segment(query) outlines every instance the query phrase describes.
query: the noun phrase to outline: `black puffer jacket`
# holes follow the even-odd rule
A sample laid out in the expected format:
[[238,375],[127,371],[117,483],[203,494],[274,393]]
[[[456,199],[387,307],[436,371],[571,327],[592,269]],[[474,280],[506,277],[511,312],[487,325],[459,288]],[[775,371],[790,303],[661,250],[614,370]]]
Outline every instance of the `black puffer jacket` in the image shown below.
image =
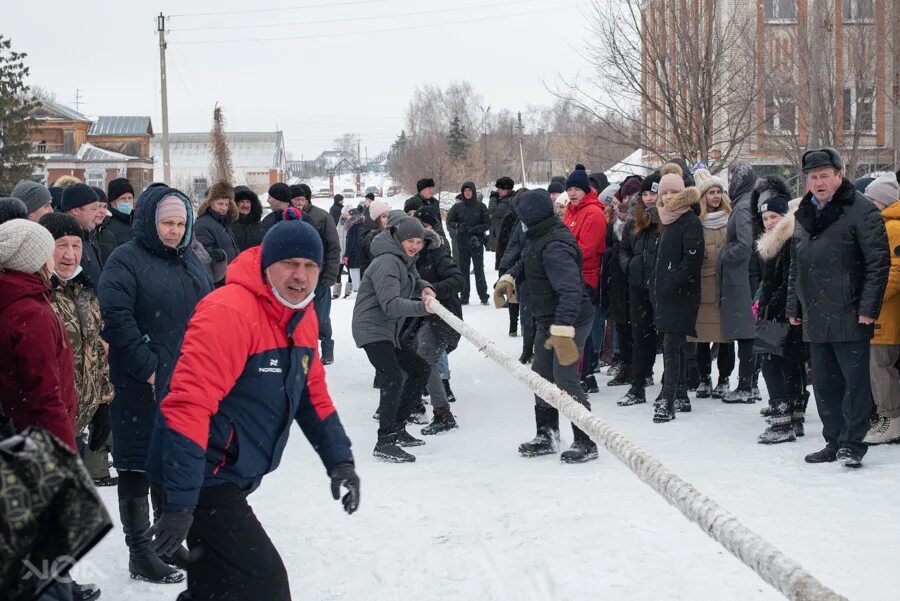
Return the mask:
[[811,191],[804,196],[795,214],[797,223],[793,236],[795,255],[791,263],[787,307],[787,317],[802,317],[804,340],[815,343],[865,341],[872,337],[875,326],[859,324],[859,316],[878,317],[887,283],[890,265],[890,254],[885,225],[880,211],[864,196],[855,190],[853,183],[845,178],[831,201],[819,212],[813,204]]
[[246,215],[240,214],[237,220],[231,224],[231,231],[240,252],[261,244],[264,233],[261,223],[262,205],[257,195],[248,186],[237,186],[234,191],[236,204],[242,200],[249,200],[251,204],[250,213]]
[[607,308],[607,318],[617,324],[626,324],[630,322],[629,314],[628,297],[629,293],[627,275],[622,269],[619,259],[619,253],[627,231],[623,230],[622,235],[623,239],[619,240],[615,233],[615,220],[607,227],[606,246],[601,262],[601,306]]
[[358,234],[360,247],[358,252],[360,273],[362,277],[374,257],[371,251],[371,245],[374,237],[382,231],[377,224],[372,219],[366,210],[364,222],[360,226]]
[[490,216],[490,226],[488,244],[488,250],[496,252],[500,234],[501,226],[505,217],[512,211],[512,191],[502,199],[492,194],[488,208]]
[[[465,281],[461,271],[445,246],[438,244],[439,237],[433,231],[430,235],[427,231],[425,236],[435,236],[427,248],[420,252],[416,262],[416,267],[421,278],[429,283],[439,301],[457,317],[462,318],[462,307],[459,296]],[[423,322],[419,327],[429,327],[433,329],[439,342],[446,345],[447,352],[452,352],[457,346],[461,335],[436,315],[421,318]]]
[[619,258],[620,266],[626,275],[629,286],[633,286],[644,289],[649,288],[656,262],[660,235],[656,224],[651,224],[635,235],[635,223],[633,219],[626,222],[623,238],[619,246]]
[[457,232],[457,243],[460,248],[466,247],[471,248],[486,243],[486,233],[490,226],[490,214],[482,202],[477,199],[477,193],[473,182],[465,182],[460,190],[464,191],[467,187],[473,191],[473,196],[469,199],[465,199],[461,202],[455,204],[448,213],[447,222],[448,229]]

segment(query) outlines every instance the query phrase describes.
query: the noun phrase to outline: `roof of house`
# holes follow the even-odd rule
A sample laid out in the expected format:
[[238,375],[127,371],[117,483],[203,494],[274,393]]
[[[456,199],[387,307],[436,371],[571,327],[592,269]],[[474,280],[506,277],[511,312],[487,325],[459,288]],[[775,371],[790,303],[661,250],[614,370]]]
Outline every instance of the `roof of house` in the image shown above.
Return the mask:
[[55,153],[49,153],[41,155],[45,161],[56,162],[123,162],[139,160],[147,160],[100,148],[88,143],[83,143],[75,154]]
[[[226,137],[231,154],[232,164],[235,169],[259,168],[283,168],[284,152],[283,132],[279,131],[273,132],[227,132]],[[173,169],[192,169],[209,170],[212,158],[209,131],[199,133],[169,133],[170,163]],[[156,163],[162,163],[162,148],[161,137],[153,137],[151,141],[151,153]]]
[[100,116],[92,125],[88,131],[88,135],[97,136],[138,136],[153,135],[151,121],[149,116]]
[[31,116],[36,119],[43,120],[47,120],[54,119],[59,120],[74,121],[91,122],[88,117],[77,111],[61,104],[47,100],[41,100],[32,112]]

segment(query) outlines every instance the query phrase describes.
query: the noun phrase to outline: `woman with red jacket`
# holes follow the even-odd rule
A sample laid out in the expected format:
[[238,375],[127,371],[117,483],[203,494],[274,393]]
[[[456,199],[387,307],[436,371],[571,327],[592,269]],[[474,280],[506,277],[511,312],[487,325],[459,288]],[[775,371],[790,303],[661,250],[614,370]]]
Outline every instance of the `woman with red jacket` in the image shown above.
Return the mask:
[[16,431],[20,432],[31,425],[47,429],[76,452],[75,431],[76,397],[74,383],[73,355],[66,331],[50,304],[49,289],[53,267],[54,241],[48,230],[34,222],[24,219],[14,219],[0,225],[0,395],[3,411],[12,421]]

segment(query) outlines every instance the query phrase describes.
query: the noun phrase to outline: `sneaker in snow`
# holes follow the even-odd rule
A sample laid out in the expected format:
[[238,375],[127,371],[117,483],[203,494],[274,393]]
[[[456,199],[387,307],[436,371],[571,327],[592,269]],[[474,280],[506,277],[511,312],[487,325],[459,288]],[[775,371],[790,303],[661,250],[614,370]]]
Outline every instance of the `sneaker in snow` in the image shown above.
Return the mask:
[[715,399],[721,399],[728,393],[730,385],[728,379],[720,379],[717,384],[717,386],[713,389],[711,393],[711,397]]
[[594,393],[599,393],[599,388],[596,379],[594,375],[589,375],[582,379],[581,384],[584,391],[589,394]]
[[814,464],[821,463],[828,463],[836,461],[837,452],[833,447],[827,446],[819,451],[806,455],[805,462]]
[[712,391],[712,387],[710,378],[705,378],[701,380],[701,381],[696,390],[696,398],[701,399],[710,398]]
[[617,401],[617,406],[631,406],[637,404],[647,403],[644,389],[632,386],[626,394],[626,395]]
[[101,594],[99,587],[95,584],[79,584],[73,581],[71,588],[73,601],[93,601],[99,598]]
[[449,379],[442,379],[443,386],[449,403],[457,401],[455,395],[451,389]]
[[416,438],[407,432],[405,427],[401,427],[397,432],[396,443],[398,446],[406,448],[411,447],[422,446],[426,444],[425,441]]
[[373,451],[373,456],[388,462],[398,463],[415,462],[416,460],[415,456],[406,452],[396,444],[396,435],[380,436]]
[[559,434],[558,430],[550,430],[546,431],[541,431],[530,441],[520,444],[517,451],[524,457],[533,457],[558,453],[559,447]]
[[565,463],[583,463],[598,458],[598,450],[596,444],[589,440],[587,441],[575,440],[572,444],[569,449],[563,452],[560,457],[561,461]]
[[422,428],[421,435],[434,435],[443,433],[449,431],[458,427],[454,417],[450,411],[446,409],[436,409],[431,424]]
[[862,455],[852,449],[846,448],[842,448],[837,451],[836,457],[837,461],[845,467],[852,468],[860,468],[862,464]]
[[722,398],[722,402],[730,404],[751,404],[755,402],[753,399],[751,390],[742,390],[739,388],[725,394]]
[[628,376],[628,371],[627,367],[623,366],[616,374],[614,377],[607,382],[607,386],[612,387],[629,385],[631,382]]
[[868,444],[874,445],[891,443],[900,441],[900,419],[878,416],[873,422],[864,440]]

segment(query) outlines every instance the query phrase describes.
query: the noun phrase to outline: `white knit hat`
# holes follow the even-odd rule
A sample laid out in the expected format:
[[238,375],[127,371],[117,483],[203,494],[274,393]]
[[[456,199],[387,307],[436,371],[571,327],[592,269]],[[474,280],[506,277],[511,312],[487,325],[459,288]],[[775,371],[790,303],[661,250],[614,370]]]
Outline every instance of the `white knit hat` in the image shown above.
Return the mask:
[[47,229],[27,219],[14,219],[0,225],[0,268],[18,271],[30,274],[37,273],[41,268],[54,255],[55,243],[53,237]]
[[387,201],[381,200],[376,200],[369,205],[369,215],[372,221],[376,221],[383,215],[387,213],[391,210],[391,205]]
[[727,193],[727,186],[722,178],[713,175],[706,169],[701,168],[693,172],[695,184],[700,194],[701,198],[710,187],[717,186],[725,193]]

